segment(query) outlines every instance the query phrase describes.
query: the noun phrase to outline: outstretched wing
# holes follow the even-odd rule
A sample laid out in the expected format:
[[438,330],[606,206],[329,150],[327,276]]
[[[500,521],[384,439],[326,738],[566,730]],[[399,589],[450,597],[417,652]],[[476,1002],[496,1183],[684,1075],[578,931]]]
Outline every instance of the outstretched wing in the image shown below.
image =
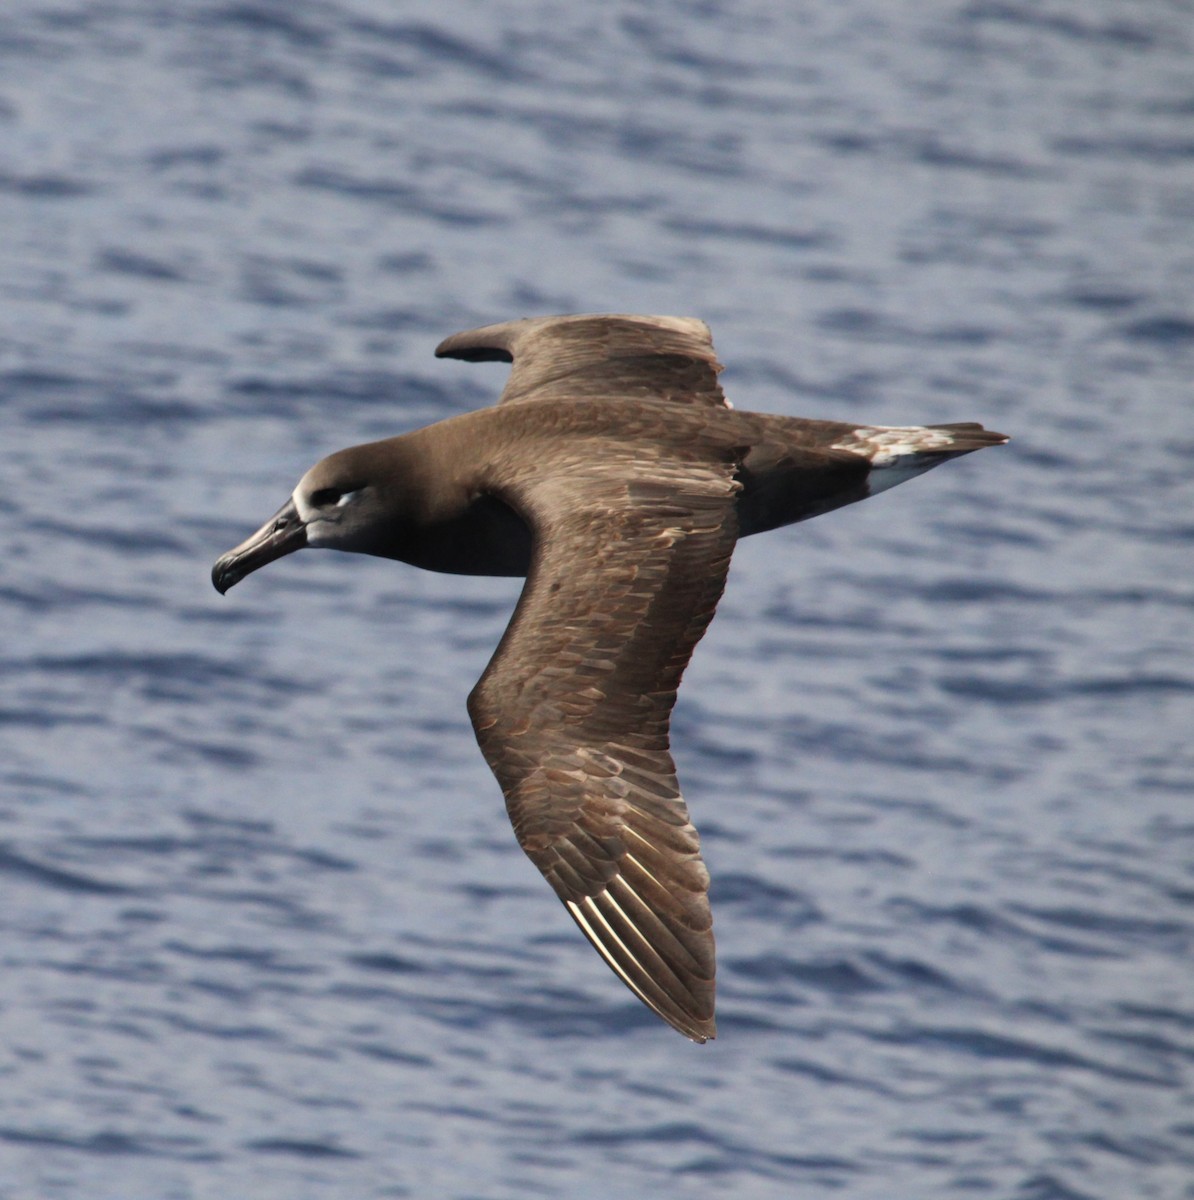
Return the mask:
[[493,659],[469,699],[469,710],[483,752],[503,790],[517,839],[606,962],[642,1001],[680,1032],[700,1043],[714,1036],[714,948],[706,871],[669,750],[669,721],[681,676],[720,599],[736,537],[733,463],[645,461],[641,446],[633,459],[615,446],[569,473],[535,478],[506,498],[527,518],[535,537],[534,561],[519,605]]
[[525,319],[493,325],[451,336],[438,345],[435,355],[474,361],[512,361],[513,368],[499,403],[611,396],[660,400],[723,408],[729,406],[716,379],[722,367],[716,359],[708,326],[697,318],[618,315],[576,315]]

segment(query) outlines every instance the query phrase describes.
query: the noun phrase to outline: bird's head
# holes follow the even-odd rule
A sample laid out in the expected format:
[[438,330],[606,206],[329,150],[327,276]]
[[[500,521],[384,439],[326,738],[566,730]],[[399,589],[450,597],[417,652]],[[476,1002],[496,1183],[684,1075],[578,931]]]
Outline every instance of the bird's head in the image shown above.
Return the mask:
[[372,471],[363,446],[329,455],[314,466],[304,475],[285,504],[262,527],[216,562],[211,573],[214,586],[222,594],[256,569],[304,547],[310,547],[369,552],[381,528],[390,516],[384,509],[385,480]]

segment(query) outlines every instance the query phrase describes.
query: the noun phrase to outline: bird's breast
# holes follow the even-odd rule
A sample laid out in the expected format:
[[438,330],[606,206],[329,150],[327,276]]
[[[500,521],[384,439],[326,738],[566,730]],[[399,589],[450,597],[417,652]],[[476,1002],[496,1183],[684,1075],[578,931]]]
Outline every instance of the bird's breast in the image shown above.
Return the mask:
[[531,560],[532,540],[529,528],[515,512],[499,500],[489,495],[479,495],[455,514],[432,519],[423,524],[406,528],[384,555],[424,569],[448,574],[520,577],[528,573]]

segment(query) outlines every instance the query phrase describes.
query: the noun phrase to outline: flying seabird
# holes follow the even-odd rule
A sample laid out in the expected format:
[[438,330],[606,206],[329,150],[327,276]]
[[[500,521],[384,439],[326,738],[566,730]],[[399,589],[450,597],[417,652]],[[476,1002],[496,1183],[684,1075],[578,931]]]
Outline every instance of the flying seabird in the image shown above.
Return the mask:
[[725,401],[709,328],[697,318],[586,314],[516,320],[454,335],[437,346],[436,356],[514,364],[499,404],[391,438],[335,452],[307,471],[277,515],[213,566],[213,584],[221,593],[264,564],[309,545],[380,556],[445,573],[527,577],[513,618],[467,704],[480,747],[502,789],[517,839],[597,951],[638,998],[677,1030],[698,1043],[714,1037],[715,958],[707,872],[669,750],[669,722],[681,676],[720,599],[735,541],[850,504],[965,453],[1008,441],[976,423],[882,427],[736,411]]

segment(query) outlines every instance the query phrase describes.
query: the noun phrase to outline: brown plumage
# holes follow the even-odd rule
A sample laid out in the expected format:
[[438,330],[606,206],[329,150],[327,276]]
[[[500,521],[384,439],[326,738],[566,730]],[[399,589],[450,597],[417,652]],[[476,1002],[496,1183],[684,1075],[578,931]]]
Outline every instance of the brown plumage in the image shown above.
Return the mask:
[[717,607],[736,539],[831,510],[962,454],[1007,440],[974,424],[887,428],[736,412],[724,401],[708,327],[695,319],[588,315],[511,322],[453,336],[439,345],[437,355],[514,364],[500,404],[397,437],[336,453],[312,468],[274,519],[215,565],[212,579],[222,592],[259,565],[306,545],[355,550],[454,573],[528,575],[506,634],[468,702],[481,750],[502,787],[517,838],[597,951],[640,999],[676,1029],[697,1042],[713,1037],[715,959],[706,870],[669,750],[669,723],[682,673]]

